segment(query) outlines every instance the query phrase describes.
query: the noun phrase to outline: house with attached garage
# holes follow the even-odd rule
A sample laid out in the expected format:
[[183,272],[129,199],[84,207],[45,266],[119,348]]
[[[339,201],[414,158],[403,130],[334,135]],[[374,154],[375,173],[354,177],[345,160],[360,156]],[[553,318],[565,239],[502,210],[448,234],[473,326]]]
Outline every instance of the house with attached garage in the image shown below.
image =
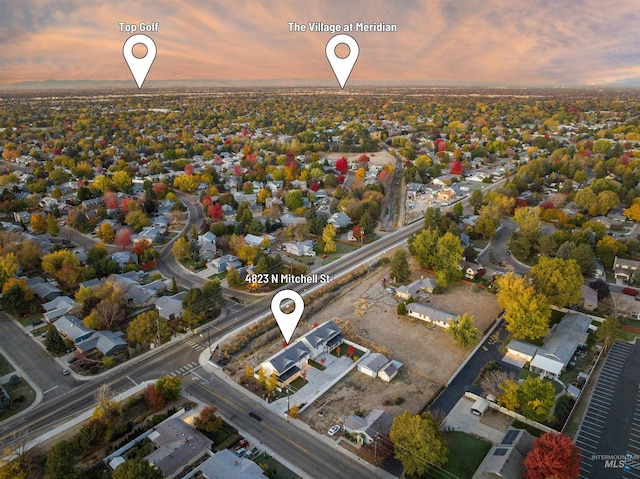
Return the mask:
[[381,409],[373,409],[364,417],[353,415],[347,416],[343,423],[344,431],[355,436],[357,444],[361,445],[365,445],[373,443],[379,435],[388,436],[393,422],[393,416]]
[[636,261],[628,259],[620,258],[616,256],[614,260],[613,270],[616,283],[620,284],[624,284],[629,282],[633,274],[638,268],[640,265],[640,261]]
[[344,339],[340,329],[334,321],[328,321],[313,329],[292,343],[288,347],[272,356],[261,364],[256,370],[255,376],[258,377],[258,372],[260,368],[266,377],[275,374],[278,379],[278,385],[282,387],[288,384],[298,377],[310,359],[314,359],[323,353],[328,352],[342,343]]
[[411,297],[415,298],[419,296],[423,293],[431,294],[436,287],[436,283],[434,278],[426,277],[428,278],[423,277],[407,285],[403,285],[397,288],[396,295],[399,299],[406,300]]

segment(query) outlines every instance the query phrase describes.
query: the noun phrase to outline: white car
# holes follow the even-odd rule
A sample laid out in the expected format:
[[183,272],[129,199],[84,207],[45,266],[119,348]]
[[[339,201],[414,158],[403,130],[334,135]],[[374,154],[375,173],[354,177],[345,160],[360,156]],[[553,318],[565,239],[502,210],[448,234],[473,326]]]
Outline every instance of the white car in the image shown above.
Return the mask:
[[338,425],[334,425],[328,430],[328,434],[329,436],[333,436],[338,432],[340,431],[340,426]]

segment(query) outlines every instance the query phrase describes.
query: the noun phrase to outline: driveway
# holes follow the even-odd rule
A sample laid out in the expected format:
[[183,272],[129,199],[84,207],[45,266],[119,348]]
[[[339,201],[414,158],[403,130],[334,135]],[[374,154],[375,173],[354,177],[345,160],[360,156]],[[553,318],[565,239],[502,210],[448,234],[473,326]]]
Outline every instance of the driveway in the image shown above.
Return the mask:
[[451,411],[462,396],[467,391],[480,395],[482,394],[481,388],[473,383],[484,366],[492,360],[500,364],[505,371],[519,372],[518,368],[503,361],[504,354],[499,350],[500,346],[508,336],[504,320],[491,336],[485,339],[482,345],[448,386],[442,392],[428,408],[431,412],[441,411],[446,415]]

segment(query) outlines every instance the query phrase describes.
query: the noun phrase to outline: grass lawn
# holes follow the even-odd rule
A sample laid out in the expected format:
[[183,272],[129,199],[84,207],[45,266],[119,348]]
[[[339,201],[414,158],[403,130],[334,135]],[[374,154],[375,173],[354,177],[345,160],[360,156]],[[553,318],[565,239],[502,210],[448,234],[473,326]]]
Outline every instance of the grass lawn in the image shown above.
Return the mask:
[[307,380],[300,376],[299,376],[288,385],[295,391],[299,390],[307,384],[308,382]]
[[309,365],[317,369],[322,371],[326,369],[326,367],[320,363],[319,363],[312,359],[309,359],[308,362]]
[[483,240],[473,240],[472,243],[472,245],[476,248],[481,250],[485,248],[488,244],[490,242]]
[[586,355],[582,358],[579,358],[577,362],[575,367],[561,374],[560,379],[563,382],[567,385],[574,381],[577,377],[580,372],[586,372],[587,367],[592,363],[593,359],[596,354],[595,348],[592,347],[588,350]]
[[420,477],[422,479],[450,479],[454,477],[461,479],[471,479],[475,471],[480,464],[491,447],[491,443],[462,432],[446,432],[444,437],[448,444],[449,448],[448,460],[446,464],[439,469],[434,467]]
[[20,384],[13,386],[5,386],[5,388],[13,400],[20,397],[25,398],[19,403],[13,403],[3,411],[0,414],[0,421],[4,420],[28,408],[35,400],[35,392],[27,382],[24,379]]
[[16,371],[15,370],[11,364],[1,355],[0,356],[0,376],[2,376],[14,371]]
[[296,479],[299,477],[276,460],[272,457],[264,453],[263,453],[254,460],[255,463],[259,465],[264,465],[268,466],[269,473],[268,477],[275,479]]
[[[329,353],[337,357],[345,356],[347,354],[349,347],[349,345],[345,344],[341,344]],[[354,352],[352,356],[352,357],[356,357],[361,358],[364,353],[364,351],[359,350],[356,348],[354,348]]]
[[34,322],[35,321],[39,320],[43,321],[43,317],[41,313],[31,315],[24,317],[20,315],[14,315],[14,316],[19,322],[23,327],[31,327]]

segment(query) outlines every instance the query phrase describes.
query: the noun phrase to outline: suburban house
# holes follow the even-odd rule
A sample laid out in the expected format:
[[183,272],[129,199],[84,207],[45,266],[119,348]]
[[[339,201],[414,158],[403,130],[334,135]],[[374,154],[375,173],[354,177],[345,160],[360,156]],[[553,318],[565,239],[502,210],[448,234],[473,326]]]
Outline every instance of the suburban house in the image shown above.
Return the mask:
[[437,198],[439,200],[448,203],[454,200],[456,196],[456,194],[454,190],[450,189],[443,189],[438,193]]
[[217,238],[215,234],[207,231],[204,235],[199,235],[197,243],[199,248],[200,253],[207,251],[211,251],[215,254],[217,248],[216,243]]
[[351,218],[344,212],[340,211],[335,213],[328,219],[327,223],[334,225],[336,229],[346,228],[352,223]]
[[582,305],[584,309],[588,311],[592,311],[598,308],[598,296],[596,291],[589,286],[583,285],[581,289],[582,291]]
[[34,277],[32,278],[27,278],[27,284],[38,298],[40,298],[42,301],[49,302],[62,295],[62,291],[58,287],[51,283],[46,281],[40,277]]
[[62,336],[67,338],[75,343],[83,340],[93,335],[95,331],[89,328],[86,328],[81,320],[74,316],[63,316],[53,323],[54,326]]
[[492,446],[473,476],[474,479],[482,479],[513,478],[524,477],[525,473],[524,460],[527,455],[533,448],[535,438],[525,430],[510,427],[506,433],[500,444]]
[[168,320],[169,320],[181,317],[183,310],[182,302],[187,292],[181,292],[171,296],[162,296],[157,299],[154,304],[160,316]]
[[128,263],[137,263],[138,259],[137,255],[131,252],[127,251],[119,251],[111,254],[111,259],[117,263],[122,270]]
[[74,300],[66,296],[59,296],[52,300],[42,305],[45,310],[43,316],[46,321],[51,324],[64,315],[70,315],[80,306]]
[[229,449],[222,449],[204,462],[197,468],[205,479],[263,479],[266,477],[263,471],[257,463],[246,458],[239,457]]
[[395,361],[391,361],[382,354],[380,353],[372,353],[360,360],[357,366],[358,371],[370,377],[374,378],[378,377],[384,381],[389,382],[398,374],[399,370],[402,366],[402,363]]
[[636,261],[627,259],[619,258],[616,256],[614,260],[613,269],[614,276],[617,283],[628,283],[632,276],[635,271],[640,265],[640,261]]
[[270,244],[275,240],[275,236],[269,235],[259,236],[251,234],[246,234],[244,238],[245,244],[254,247],[261,247],[265,239]]
[[431,294],[436,287],[436,283],[435,279],[429,277],[425,278],[423,277],[407,285],[403,285],[397,288],[396,292],[396,296],[402,300],[406,300],[411,297],[416,298],[422,293],[426,293]]
[[314,257],[316,254],[314,250],[314,246],[312,240],[306,240],[299,242],[288,242],[283,244],[283,247],[287,253],[291,254],[295,256],[301,256]]
[[212,269],[216,274],[222,273],[232,268],[240,268],[242,265],[241,261],[235,256],[230,254],[226,254],[214,259],[208,263],[208,268]]
[[145,459],[151,464],[159,468],[167,478],[177,477],[184,467],[194,462],[206,454],[213,442],[201,433],[178,418],[170,418],[160,423],[148,437],[153,444],[154,450]]
[[433,324],[444,328],[448,328],[452,322],[456,322],[456,318],[450,314],[431,307],[424,304],[414,302],[407,305],[407,315]]
[[462,266],[466,279],[472,280],[478,277],[482,277],[485,272],[484,266],[478,264],[473,262],[465,261]]
[[555,327],[545,341],[543,346],[539,349],[530,364],[530,371],[552,379],[557,379],[572,359],[578,347],[586,344],[589,328],[591,321],[589,317],[579,313],[567,313]]
[[257,371],[261,369],[265,376],[268,377],[274,374],[278,377],[278,385],[283,386],[294,380],[300,373],[302,369],[307,363],[309,359],[314,359],[319,355],[330,351],[342,343],[344,338],[339,327],[331,320],[318,326],[302,336],[283,350],[277,353],[262,363],[256,370],[256,378],[257,376]]
[[87,338],[76,342],[76,347],[87,354],[96,351],[105,356],[112,356],[121,351],[126,350],[128,344],[122,332],[114,332],[107,330],[101,330],[95,332]]
[[343,427],[345,432],[356,436],[357,443],[361,445],[366,445],[374,442],[377,436],[388,436],[393,420],[393,416],[381,409],[373,409],[364,417],[354,415],[350,415],[343,421]]

